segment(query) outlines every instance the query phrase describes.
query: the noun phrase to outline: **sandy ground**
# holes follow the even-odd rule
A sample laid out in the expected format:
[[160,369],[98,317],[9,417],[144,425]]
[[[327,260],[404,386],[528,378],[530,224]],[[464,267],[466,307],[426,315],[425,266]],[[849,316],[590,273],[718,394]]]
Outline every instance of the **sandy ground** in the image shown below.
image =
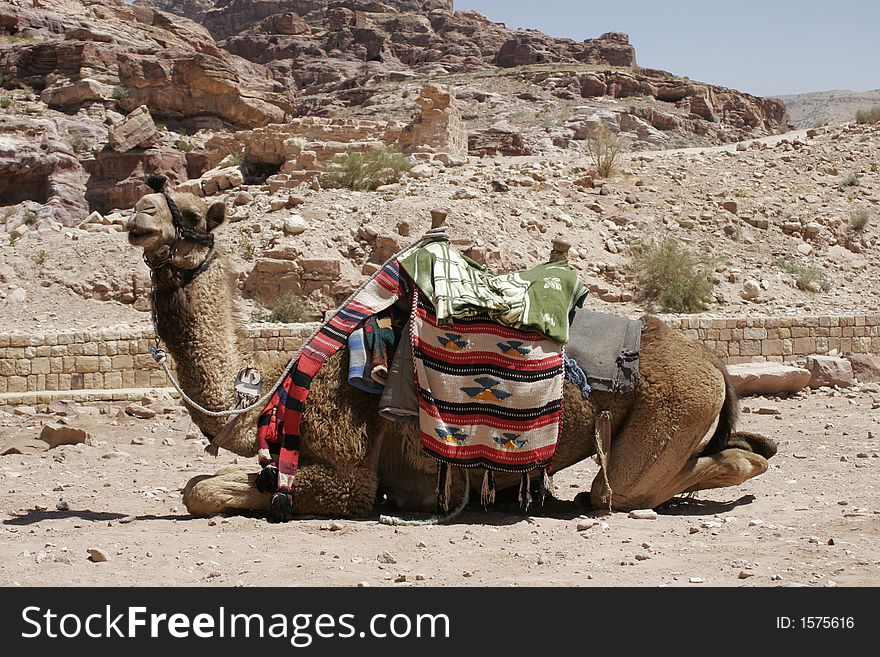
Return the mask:
[[[378,515],[364,520],[305,519],[278,526],[258,517],[191,518],[181,503],[180,490],[189,478],[235,460],[227,453],[216,460],[203,454],[201,440],[186,437],[191,421],[175,403],[155,403],[156,417],[147,421],[120,414],[118,408],[76,407],[65,420],[90,432],[90,444],[60,447],[42,454],[0,456],[0,585],[198,585],[437,586],[442,585],[663,586],[867,586],[880,584],[880,506],[877,489],[880,448],[880,387],[870,383],[847,391],[821,390],[784,399],[744,398],[741,427],[774,437],[781,446],[767,473],[736,488],[702,492],[695,498],[661,510],[656,520],[635,520],[624,514],[585,513],[570,501],[589,485],[597,466],[586,461],[555,475],[559,504],[526,517],[512,507],[486,512],[470,506],[453,525],[394,528],[377,523]],[[41,424],[59,417],[39,414],[0,416],[0,444],[38,436]],[[88,548],[100,548],[110,559],[97,564],[89,560]],[[577,532],[578,521],[585,516],[598,521],[593,528]]]

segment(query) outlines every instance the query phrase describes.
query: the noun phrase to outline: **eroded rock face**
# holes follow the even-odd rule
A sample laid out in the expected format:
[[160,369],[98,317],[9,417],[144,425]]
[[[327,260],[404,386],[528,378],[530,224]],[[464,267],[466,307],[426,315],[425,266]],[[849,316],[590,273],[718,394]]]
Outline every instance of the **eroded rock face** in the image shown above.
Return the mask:
[[203,27],[188,19],[116,0],[85,4],[68,0],[41,0],[38,6],[30,3],[0,3],[0,22],[7,33],[25,32],[38,38],[0,49],[0,71],[9,84],[28,85],[44,93],[44,101],[53,107],[72,108],[95,102],[115,102],[127,112],[145,104],[155,117],[184,119],[188,117],[215,116],[233,125],[242,127],[257,126],[280,120],[293,112],[293,104],[285,85],[276,81],[263,66],[236,57],[221,49]]
[[0,206],[14,205],[28,200],[43,204],[33,220],[52,220],[68,225],[76,224],[88,215],[88,206],[84,198],[87,176],[70,144],[59,131],[55,122],[37,118],[3,116],[0,120]]
[[139,198],[150,191],[144,181],[148,175],[157,174],[166,176],[171,184],[175,185],[187,179],[187,162],[185,154],[174,149],[164,148],[151,148],[146,150],[138,148],[119,153],[109,149],[96,153],[93,160],[84,160],[83,164],[89,176],[84,195],[91,209],[105,214],[114,209],[132,208]]

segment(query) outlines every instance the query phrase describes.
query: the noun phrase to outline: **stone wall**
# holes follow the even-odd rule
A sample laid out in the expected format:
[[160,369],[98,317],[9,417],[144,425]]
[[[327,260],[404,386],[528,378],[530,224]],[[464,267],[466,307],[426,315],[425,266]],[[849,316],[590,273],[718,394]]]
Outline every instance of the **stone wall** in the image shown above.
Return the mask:
[[728,318],[664,317],[665,322],[680,329],[687,337],[698,340],[728,363],[759,361],[783,362],[814,354],[825,354],[833,350],[842,353],[880,354],[880,315],[849,315],[837,316],[756,317],[744,319]]
[[[145,389],[166,387],[168,383],[163,372],[148,353],[153,344],[151,327],[37,334],[0,334],[0,404],[44,402],[58,397],[99,398],[84,391],[114,391],[101,394],[105,399],[124,398],[126,389],[135,396]],[[824,354],[836,349],[840,353],[880,354],[880,315],[809,316],[736,319],[732,318],[663,317],[667,323],[681,329],[688,337],[701,341],[728,363],[752,361],[787,361],[814,354]],[[315,328],[315,324],[255,325],[247,329],[244,347],[256,353],[271,353],[281,351],[292,354]]]
[[[168,387],[164,372],[156,363],[148,351],[154,343],[152,328],[137,328],[39,334],[0,334],[0,404],[20,403],[24,400],[41,402],[60,397],[90,398],[76,392],[91,390],[138,390]],[[284,351],[293,353],[315,328],[313,324],[248,327],[243,347],[255,353]]]

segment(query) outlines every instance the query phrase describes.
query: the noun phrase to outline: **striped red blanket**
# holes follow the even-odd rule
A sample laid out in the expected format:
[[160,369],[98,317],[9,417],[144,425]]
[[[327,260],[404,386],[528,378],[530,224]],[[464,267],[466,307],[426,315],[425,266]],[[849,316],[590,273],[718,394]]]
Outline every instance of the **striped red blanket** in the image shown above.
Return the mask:
[[398,261],[393,259],[377,272],[350,301],[338,309],[331,319],[323,325],[319,332],[307,342],[289,373],[278,387],[258,419],[259,460],[263,470],[257,484],[260,489],[270,493],[276,491],[269,514],[278,521],[292,518],[291,485],[298,467],[301,420],[312,381],[320,369],[347,341],[348,336],[367,319],[392,305],[398,299],[408,293],[408,281],[401,273]]

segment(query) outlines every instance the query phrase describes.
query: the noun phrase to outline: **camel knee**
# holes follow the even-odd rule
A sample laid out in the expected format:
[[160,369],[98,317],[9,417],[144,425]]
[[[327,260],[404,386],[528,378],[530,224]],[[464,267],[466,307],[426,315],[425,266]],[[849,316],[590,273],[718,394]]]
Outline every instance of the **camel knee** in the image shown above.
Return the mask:
[[376,469],[369,467],[336,467],[324,464],[313,464],[301,468],[295,475],[292,490],[293,498],[293,511],[295,515],[319,515],[343,517],[363,517],[371,514],[375,503],[375,498],[378,486],[378,479]]

